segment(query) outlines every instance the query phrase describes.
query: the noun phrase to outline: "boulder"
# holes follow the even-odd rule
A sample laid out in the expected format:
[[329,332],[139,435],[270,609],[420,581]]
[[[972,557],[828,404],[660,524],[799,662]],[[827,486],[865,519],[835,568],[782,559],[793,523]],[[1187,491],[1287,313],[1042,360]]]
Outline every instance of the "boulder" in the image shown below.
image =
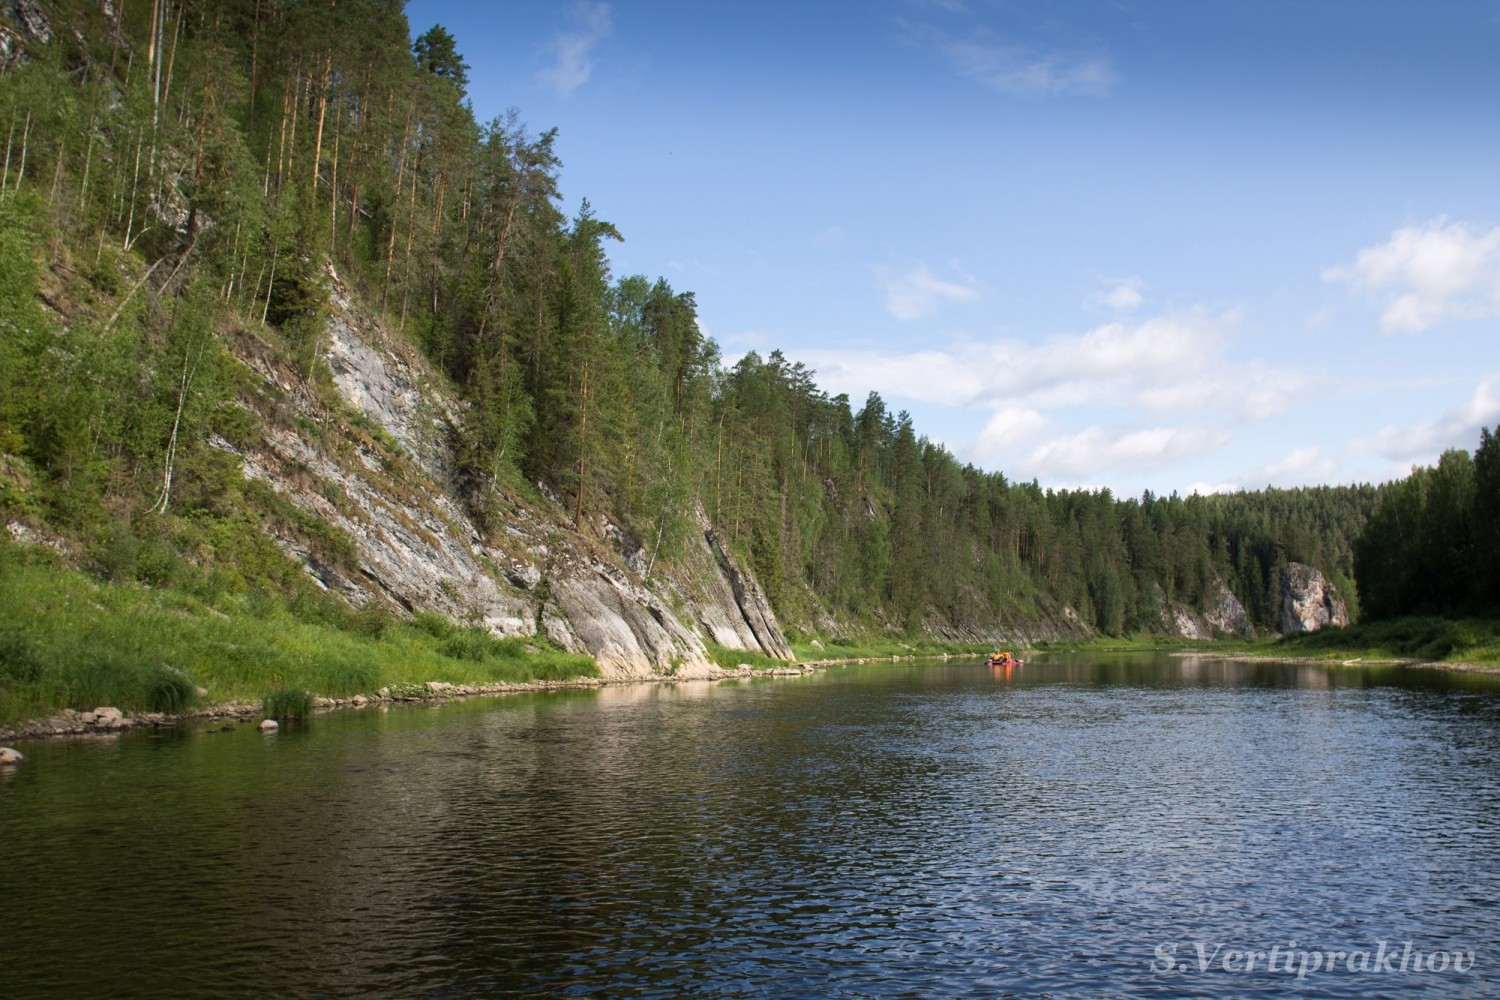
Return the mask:
[[26,757],[18,751],[13,748],[7,747],[0,747],[0,766],[17,765],[26,762]]
[[278,721],[271,719],[265,719],[259,724],[258,729],[262,732],[275,732],[280,728]]

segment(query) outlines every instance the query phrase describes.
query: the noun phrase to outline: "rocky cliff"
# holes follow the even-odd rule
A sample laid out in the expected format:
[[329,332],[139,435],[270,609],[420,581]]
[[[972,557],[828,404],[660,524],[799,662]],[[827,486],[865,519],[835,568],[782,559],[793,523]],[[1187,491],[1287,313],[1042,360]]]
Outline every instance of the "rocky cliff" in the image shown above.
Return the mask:
[[330,273],[332,314],[327,321],[323,357],[332,373],[331,388],[306,381],[274,359],[278,354],[246,331],[237,338],[234,352],[257,375],[241,394],[241,404],[259,416],[257,440],[249,447],[216,442],[239,456],[245,477],[262,482],[324,529],[276,539],[321,584],[355,603],[386,602],[407,610],[426,609],[485,625],[496,634],[525,636],[539,629],[567,650],[593,654],[607,677],[710,676],[717,672],[704,642],[787,660],[794,658],[765,595],[708,530],[673,567],[645,579],[639,551],[619,525],[596,515],[577,532],[562,507],[540,490],[540,500],[499,497],[499,527],[487,535],[478,528],[452,490],[451,432],[463,418],[460,405],[422,358],[359,308],[335,274]]
[[1169,634],[1192,639],[1210,639],[1223,635],[1254,637],[1256,633],[1243,606],[1230,590],[1222,578],[1215,576],[1202,611],[1178,602],[1169,601],[1158,584],[1156,590],[1163,626]]
[[1301,563],[1289,563],[1282,568],[1279,578],[1279,590],[1280,598],[1278,623],[1281,633],[1313,632],[1329,626],[1342,627],[1350,624],[1345,602],[1317,569]]

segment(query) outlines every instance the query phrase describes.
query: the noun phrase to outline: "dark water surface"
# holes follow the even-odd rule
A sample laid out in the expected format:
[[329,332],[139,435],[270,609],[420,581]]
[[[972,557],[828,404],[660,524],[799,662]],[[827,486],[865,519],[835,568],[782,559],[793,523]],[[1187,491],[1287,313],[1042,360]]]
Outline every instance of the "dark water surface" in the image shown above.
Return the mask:
[[0,996],[746,996],[1161,995],[1500,996],[1500,813],[1500,687],[1477,679],[1411,671],[1360,671],[1141,656],[1037,658],[1008,677],[970,663],[857,666],[799,679],[652,685],[329,715],[275,735],[194,729],[100,740],[21,744],[33,762],[0,775]]

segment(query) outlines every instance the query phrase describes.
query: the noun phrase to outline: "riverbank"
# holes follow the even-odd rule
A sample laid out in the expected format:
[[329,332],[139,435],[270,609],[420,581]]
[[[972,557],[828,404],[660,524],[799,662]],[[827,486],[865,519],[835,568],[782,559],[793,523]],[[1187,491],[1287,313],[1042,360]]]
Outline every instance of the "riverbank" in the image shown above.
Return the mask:
[[[971,649],[956,651],[922,651],[820,659],[797,662],[754,665],[747,662],[713,668],[707,677],[683,678],[670,675],[648,678],[606,678],[597,676],[479,684],[433,681],[382,688],[373,693],[339,697],[313,696],[311,700],[314,713],[405,704],[430,703],[472,698],[599,688],[614,685],[683,683],[689,680],[727,681],[772,677],[795,677],[834,667],[875,663],[954,659],[976,655]],[[45,717],[0,727],[0,742],[68,737],[98,737],[143,728],[164,728],[223,720],[231,725],[250,723],[267,717],[261,701],[237,700],[213,704],[177,713],[153,711],[129,715],[110,705],[87,711],[67,708]],[[906,650],[913,648],[897,644],[891,648]]]
[[17,546],[0,545],[0,727],[21,728],[31,720],[59,717],[63,710],[113,706],[129,717],[178,718],[225,704],[257,703],[272,692],[291,688],[334,699],[433,683],[479,687],[569,681],[601,674],[592,657],[564,652],[540,637],[498,639],[479,623],[461,623],[421,611],[407,619],[379,608],[352,608],[330,595],[205,591],[112,582],[18,552]]
[[[237,700],[218,703],[178,713],[151,711],[130,715],[113,706],[102,706],[88,711],[66,708],[50,716],[0,727],[0,742],[67,737],[108,736],[135,729],[164,728],[222,720],[231,724],[244,724],[267,718],[262,701]],[[665,675],[652,678],[605,678],[597,676],[479,684],[455,683],[437,681],[384,687],[373,693],[339,697],[313,696],[311,702],[315,714],[339,710],[373,708],[403,704],[436,703],[473,698],[600,688],[608,686],[662,683],[684,683],[689,679]],[[812,673],[831,664],[782,664],[776,668],[756,670],[745,664],[732,669],[718,668],[699,680],[722,681],[770,677],[790,677]]]
[[1369,657],[1357,656],[1343,659],[1319,656],[1300,656],[1287,654],[1200,650],[1172,650],[1169,655],[1175,657],[1247,662],[1298,664],[1334,668],[1362,668],[1392,666],[1500,676],[1500,664],[1440,661],[1406,657]]
[[1149,636],[1104,637],[1089,641],[1041,644],[1044,652],[1106,652],[1159,651],[1193,655],[1316,663],[1331,665],[1406,665],[1471,672],[1500,672],[1500,622],[1484,619],[1450,619],[1431,617],[1410,617],[1263,639],[1225,638],[1206,640]]

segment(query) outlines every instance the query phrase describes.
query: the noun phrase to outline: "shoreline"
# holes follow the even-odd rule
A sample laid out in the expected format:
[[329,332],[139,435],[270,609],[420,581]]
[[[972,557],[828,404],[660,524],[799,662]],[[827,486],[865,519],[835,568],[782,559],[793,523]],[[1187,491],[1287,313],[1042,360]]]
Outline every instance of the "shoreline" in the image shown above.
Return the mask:
[[[517,694],[589,689],[632,684],[675,684],[699,680],[720,681],[762,677],[785,677],[806,675],[834,661],[761,670],[718,668],[707,676],[682,677],[670,676],[605,678],[591,677],[482,684],[458,684],[434,680],[396,690],[384,688],[375,693],[338,697],[312,696],[313,714],[397,704],[427,704]],[[93,710],[62,709],[58,714],[0,728],[0,743],[58,738],[107,736],[135,730],[173,728],[185,724],[231,720],[242,723],[265,717],[261,701],[232,701],[215,703],[182,713],[147,712],[129,716],[117,708],[102,706]]]
[[1500,675],[1500,665],[1442,661],[1407,657],[1386,657],[1376,658],[1356,657],[1344,659],[1237,652],[1203,652],[1188,650],[1175,650],[1170,652],[1171,656],[1251,662],[1262,662],[1320,666],[1332,668],[1353,668],[1373,666],[1400,666],[1428,670],[1450,671],[1464,673]]
[[[707,676],[593,677],[484,684],[480,685],[430,681],[393,692],[387,687],[371,695],[359,694],[342,697],[313,696],[313,714],[397,704],[425,704],[518,694],[590,689],[628,684],[677,684],[703,680],[714,682],[758,678],[803,676],[829,667],[926,659],[949,660],[960,654],[933,654],[840,658],[803,661],[761,671],[745,666],[734,669],[715,667]],[[135,730],[175,728],[180,725],[228,720],[243,724],[265,716],[260,701],[233,701],[216,703],[183,713],[150,712],[133,715],[105,706],[90,710],[65,709],[52,716],[25,721],[13,726],[0,726],[0,742],[107,736]]]
[[[699,680],[718,681],[807,675],[830,667],[923,660],[948,660],[962,658],[961,654],[942,653],[821,659],[765,670],[718,668],[708,676],[592,677],[472,685],[433,681],[394,692],[385,687],[375,694],[340,697],[313,696],[314,714],[397,704],[428,704],[505,695],[588,689],[634,684],[676,684]],[[55,715],[0,728],[0,742],[107,736],[135,730],[173,728],[185,724],[231,720],[241,724],[265,717],[260,702],[233,701],[216,703],[185,713],[148,712],[133,716],[103,705],[91,711],[65,709]],[[1500,676],[1500,665],[1437,661],[1414,658],[1353,658],[1341,660],[1316,657],[1177,649],[1167,651],[1174,659],[1191,657],[1229,661],[1297,664],[1333,668],[1393,666]]]

